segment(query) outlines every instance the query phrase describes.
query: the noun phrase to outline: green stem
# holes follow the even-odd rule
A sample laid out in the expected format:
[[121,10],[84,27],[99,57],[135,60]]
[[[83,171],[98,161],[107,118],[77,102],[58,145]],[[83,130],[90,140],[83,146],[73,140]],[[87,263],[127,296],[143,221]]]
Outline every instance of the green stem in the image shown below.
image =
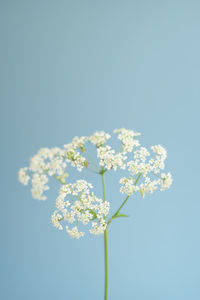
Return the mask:
[[96,163],[93,159],[87,152],[86,150],[84,153],[86,157],[90,160],[92,164],[96,169],[99,173],[99,169]]
[[[111,222],[112,222],[113,218],[117,216],[122,208],[126,203],[130,196],[131,195],[128,195],[123,202],[119,208],[115,213],[109,220],[107,223],[108,226]],[[135,186],[137,184],[139,180],[142,175],[142,173],[140,173],[137,178],[134,184]]]
[[[108,250],[107,233],[107,228],[104,232],[104,251],[105,267],[105,289],[104,300],[107,300],[108,294]],[[104,203],[106,199],[105,192],[105,185],[104,172],[101,172],[102,183],[103,191],[103,197]]]
[[103,193],[103,197],[104,203],[106,199],[105,194],[105,185],[104,172],[102,172],[101,175],[102,179]]
[[139,173],[139,174],[134,184],[135,186],[137,184],[139,180],[142,175],[142,173]]
[[90,172],[95,174],[99,174],[100,173],[87,167],[86,170]]
[[113,218],[117,216],[120,211],[125,204],[129,198],[131,196],[127,196],[119,208],[115,213],[109,220],[107,223],[108,226],[111,222],[112,222]]
[[105,261],[105,289],[104,300],[107,300],[108,294],[108,250],[107,235],[107,228],[104,232],[104,245]]

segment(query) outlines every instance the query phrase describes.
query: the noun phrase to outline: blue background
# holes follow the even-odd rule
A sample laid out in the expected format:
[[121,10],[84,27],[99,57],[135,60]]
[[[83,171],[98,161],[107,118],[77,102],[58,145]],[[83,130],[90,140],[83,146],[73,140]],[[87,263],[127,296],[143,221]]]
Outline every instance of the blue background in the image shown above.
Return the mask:
[[[1,239],[0,299],[15,299],[102,300],[104,283],[103,246],[103,237],[88,235],[82,240],[76,241],[52,227],[50,220],[59,186],[53,183],[46,202],[31,199],[30,190],[17,182],[17,172],[19,168],[28,165],[29,159],[41,147],[61,146],[69,141],[76,135],[88,135],[97,130],[111,131],[115,128],[125,127],[141,132],[144,145],[162,144],[168,149],[167,170],[172,172],[174,179],[173,187],[168,191],[155,193],[143,199],[139,196],[131,199],[122,212],[131,214],[131,218],[113,222],[109,231],[109,299],[174,300],[200,299],[200,242],[199,160],[200,38],[200,2],[192,0],[144,1],[21,1],[1,1],[0,9],[1,53],[0,88],[1,110],[1,215],[0,221]],[[117,173],[112,172],[106,176],[107,194],[113,209],[117,208],[122,200],[117,183]],[[90,176],[86,178],[96,184],[100,196],[100,177]],[[85,177],[86,173],[78,174],[78,178]]]

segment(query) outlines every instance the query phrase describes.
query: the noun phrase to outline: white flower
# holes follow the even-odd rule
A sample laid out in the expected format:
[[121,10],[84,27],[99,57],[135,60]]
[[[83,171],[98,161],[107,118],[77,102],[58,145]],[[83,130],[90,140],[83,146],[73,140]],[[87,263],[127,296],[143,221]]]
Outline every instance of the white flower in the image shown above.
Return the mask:
[[106,201],[104,202],[100,201],[99,205],[98,206],[98,213],[99,219],[102,218],[103,215],[107,216],[109,212],[110,207],[110,203]]
[[31,190],[33,198],[41,200],[45,200],[47,198],[42,194],[45,190],[49,189],[48,184],[47,186],[48,179],[47,175],[52,176],[58,177],[62,183],[67,175],[65,172],[66,166],[66,160],[64,156],[65,151],[57,147],[54,148],[41,148],[36,155],[33,156],[30,161],[30,166],[20,169],[18,175],[19,181],[24,184],[27,185],[30,178],[32,177],[32,188]]
[[122,129],[115,129],[114,132],[115,133],[118,135],[118,139],[121,140],[122,144],[122,151],[123,153],[132,152],[133,148],[138,146],[140,145],[139,141],[134,137],[140,136],[140,133],[132,131],[133,130],[128,130],[124,128],[120,128]]
[[74,138],[72,142],[73,146],[75,149],[80,148],[80,149],[84,147],[84,145],[86,142],[88,138],[84,136],[79,137],[77,136],[75,137]]
[[[122,128],[114,130],[121,143],[120,151],[116,151],[105,143],[112,137],[103,131],[98,131],[87,137],[83,136],[74,138],[71,143],[65,144],[63,148],[42,148],[31,158],[29,167],[21,168],[18,173],[18,179],[22,184],[27,185],[30,179],[32,184],[31,190],[33,198],[41,200],[47,199],[44,193],[48,189],[49,175],[58,180],[62,185],[56,200],[56,208],[51,218],[53,226],[59,229],[64,229],[61,223],[66,222],[71,226],[66,226],[66,231],[71,237],[79,239],[86,233],[79,231],[79,224],[87,226],[91,234],[102,234],[107,227],[106,217],[108,216],[110,208],[110,203],[99,198],[90,191],[94,186],[81,178],[74,183],[66,183],[67,174],[66,169],[68,163],[79,171],[81,171],[85,168],[92,172],[103,175],[108,170],[127,169],[129,173],[128,177],[123,177],[119,180],[120,186],[120,192],[128,197],[139,191],[142,197],[149,193],[152,193],[159,188],[162,192],[169,188],[173,181],[171,173],[163,173],[165,166],[165,160],[167,156],[167,151],[163,146],[159,145],[152,146],[150,150],[144,147],[140,147],[138,137],[140,133]],[[93,158],[87,152],[87,143],[89,142],[96,147],[99,167]],[[131,158],[127,163],[127,156],[131,156]]]
[[96,132],[88,138],[88,141],[95,145],[96,145],[97,148],[104,145],[106,142],[111,136],[103,131],[99,131],[97,132]]
[[134,151],[134,159],[137,160],[142,160],[140,161],[145,162],[148,156],[150,156],[150,154],[148,150],[144,147],[140,147],[140,148]]
[[108,146],[103,146],[98,148],[97,151],[97,155],[100,160],[100,166],[105,167],[105,169],[109,170],[112,169],[116,170],[118,166],[119,167],[122,169],[125,169],[125,165],[124,161],[128,158],[121,153],[115,153],[115,152],[111,147],[107,145]]
[[71,183],[63,185],[60,190],[60,195],[67,195],[71,194],[76,196],[78,193],[83,192],[85,194],[89,194],[90,190],[91,189],[93,188],[92,184],[87,182],[86,180],[78,180],[73,184],[71,184]]
[[139,190],[143,198],[145,197],[145,194],[150,193],[152,194],[158,187],[159,183],[159,180],[154,180],[150,181],[152,180],[148,177],[145,177],[145,182],[140,184],[139,186]]
[[103,222],[98,226],[95,222],[92,222],[92,229],[89,230],[91,234],[97,235],[102,234],[103,234],[105,230],[107,227],[107,225],[105,221],[101,221]]
[[[105,202],[101,199],[97,198],[94,194],[89,191],[92,189],[92,185],[84,180],[78,180],[74,183],[71,183],[63,185],[60,190],[60,193],[56,200],[56,214],[58,211],[61,217],[70,224],[76,223],[76,226],[71,229],[67,226],[67,232],[72,236],[76,238],[80,238],[83,234],[79,235],[78,230],[78,226],[77,224],[81,223],[84,225],[90,224],[92,222],[92,226],[91,233],[98,234],[102,233],[105,229],[105,217],[108,215],[110,206],[109,202]],[[95,223],[95,229],[93,228]]]
[[29,170],[33,172],[42,173],[47,172],[50,176],[55,175],[61,175],[63,174],[66,167],[66,161],[64,157],[65,151],[57,147],[55,148],[41,148],[36,155],[34,155],[31,159],[30,166]]
[[160,190],[163,191],[170,188],[171,185],[173,181],[171,173],[167,173],[167,174],[162,173],[161,176],[162,180],[161,182],[161,186]]
[[131,195],[135,192],[139,191],[139,187],[135,185],[134,186],[134,181],[136,181],[132,178],[126,178],[124,177],[120,179],[119,183],[122,184],[122,188],[121,186],[120,191],[123,194],[127,194],[129,196]]
[[56,202],[56,207],[57,209],[62,211],[65,207],[65,205],[66,205],[64,200],[65,198],[65,194],[61,194],[57,197]]
[[66,230],[69,235],[73,238],[79,239],[79,238],[84,236],[84,232],[79,232],[77,226],[76,226],[71,229],[67,226],[66,225]]
[[53,226],[60,230],[64,229],[63,228],[61,224],[60,223],[60,222],[62,218],[62,217],[56,210],[51,217],[52,222]]
[[[166,174],[162,173],[160,176],[159,173],[164,169],[165,165],[164,162],[167,156],[167,152],[165,148],[160,145],[156,145],[151,147],[151,148],[155,156],[148,160],[146,159],[150,156],[150,152],[146,148],[142,147],[134,151],[133,155],[135,159],[130,161],[127,164],[128,170],[133,177],[123,178],[118,182],[122,185],[120,189],[121,193],[125,193],[129,196],[135,192],[140,191],[143,198],[147,193],[153,193],[160,185],[160,190],[162,191],[170,187],[173,180],[170,173]],[[135,183],[138,177],[139,182]],[[152,179],[153,176],[157,178],[158,179]],[[141,182],[142,178],[144,180]]]
[[66,150],[66,157],[68,162],[72,162],[71,163],[72,166],[77,168],[78,171],[82,171],[86,163],[86,159],[77,151],[78,146],[80,146],[81,149],[85,149],[83,147],[83,143],[82,139],[78,141],[76,140],[78,139],[76,136],[75,142],[73,139],[72,143],[65,145],[64,146]]
[[30,178],[31,177],[27,174],[28,168],[26,167],[22,168],[21,168],[18,173],[18,179],[20,182],[21,183],[25,185],[27,185]]
[[47,174],[34,173],[32,177],[32,190],[31,188],[32,197],[35,199],[42,200],[46,200],[46,196],[43,195],[43,192],[49,189],[49,186],[45,184],[49,183],[47,182],[49,181],[47,176],[45,175]]
[[56,175],[60,176],[64,174],[67,164],[65,158],[64,159],[65,153],[64,155],[64,150],[62,150],[58,148],[52,148],[49,154],[49,161],[46,165],[46,167],[50,176],[55,175]]
[[167,152],[165,148],[163,146],[159,145],[154,145],[156,146],[152,146],[151,148],[155,154],[158,154],[156,155],[160,156],[161,161],[162,160],[165,160],[167,156]]
[[46,168],[45,159],[43,155],[42,154],[40,155],[41,150],[48,150],[46,149],[41,149],[38,153],[31,158],[30,163],[30,168],[29,166],[30,171],[39,173],[43,173]]

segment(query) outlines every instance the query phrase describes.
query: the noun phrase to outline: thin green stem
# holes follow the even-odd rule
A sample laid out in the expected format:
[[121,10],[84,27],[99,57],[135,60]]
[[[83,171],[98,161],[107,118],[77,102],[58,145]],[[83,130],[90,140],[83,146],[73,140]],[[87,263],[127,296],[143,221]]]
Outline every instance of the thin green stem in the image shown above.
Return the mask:
[[[105,289],[104,300],[107,300],[108,294],[108,245],[107,232],[107,228],[104,232],[104,252],[105,268]],[[103,194],[103,198],[104,202],[106,201],[105,188],[105,182],[104,173],[102,170],[101,175],[102,180]]]
[[150,172],[155,176],[158,177],[158,178],[163,180],[163,178],[157,174],[154,173],[154,172]]
[[[122,208],[126,203],[130,196],[131,195],[128,195],[118,209],[114,214],[109,220],[107,223],[108,226],[112,221],[119,213]],[[137,184],[139,180],[142,175],[142,173],[140,173],[136,179],[134,185],[138,185]]]
[[98,174],[100,173],[87,167],[86,170],[92,173]]
[[142,173],[139,173],[139,174],[134,184],[135,186],[137,184],[139,180],[142,175]]
[[108,226],[112,221],[119,213],[122,208],[126,203],[130,196],[127,196],[119,208],[115,213],[109,220],[107,223]]
[[99,172],[99,169],[96,163],[92,157],[87,153],[87,151],[84,152],[85,155],[91,162],[98,172]]
[[107,232],[107,228],[104,232],[104,245],[105,261],[105,289],[104,300],[107,300],[108,298],[107,299],[108,295],[108,243]]
[[104,172],[102,172],[101,175],[102,179],[103,193],[103,197],[104,203],[106,198],[105,195],[105,183]]
[[116,212],[115,215],[117,215],[125,204],[129,198],[131,196],[127,196],[126,198],[119,208]]

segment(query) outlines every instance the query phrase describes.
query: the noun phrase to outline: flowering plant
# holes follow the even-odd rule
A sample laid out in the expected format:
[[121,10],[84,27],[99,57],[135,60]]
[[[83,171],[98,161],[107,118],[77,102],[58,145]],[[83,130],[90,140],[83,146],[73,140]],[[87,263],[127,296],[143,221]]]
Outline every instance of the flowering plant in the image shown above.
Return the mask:
[[[44,193],[48,188],[49,176],[53,177],[61,183],[61,187],[56,202],[56,209],[53,213],[51,218],[53,226],[61,230],[63,229],[63,223],[67,221],[66,232],[73,238],[79,239],[84,236],[85,232],[79,229],[81,223],[89,226],[89,232],[96,235],[104,233],[105,259],[105,300],[107,300],[108,290],[108,252],[107,239],[108,227],[114,219],[128,216],[120,213],[122,208],[133,194],[139,192],[143,198],[149,193],[153,193],[158,188],[163,191],[169,188],[172,182],[172,177],[170,173],[163,173],[167,153],[164,147],[160,145],[151,146],[151,152],[144,147],[141,147],[138,139],[140,133],[122,128],[113,130],[120,142],[120,149],[117,151],[113,149],[106,143],[112,136],[102,131],[96,132],[92,135],[88,137],[83,136],[74,138],[71,143],[67,144],[62,148],[41,148],[36,155],[31,158],[29,167],[21,168],[18,174],[19,181],[26,186],[31,178],[32,186],[31,190],[33,198],[40,200],[46,200]],[[110,206],[110,202],[106,201],[105,184],[105,173],[111,170],[117,170],[118,168],[129,171],[128,177],[124,177],[119,180],[120,188],[120,192],[126,195],[124,200],[120,206],[113,215],[108,218]],[[84,169],[100,175],[101,177],[103,192],[103,197],[99,198],[91,191],[93,186],[84,179],[80,179],[73,183],[67,183],[65,179],[69,176],[66,170],[69,164],[80,172]],[[98,160],[94,160],[89,154],[87,149],[89,144],[95,145]]]

